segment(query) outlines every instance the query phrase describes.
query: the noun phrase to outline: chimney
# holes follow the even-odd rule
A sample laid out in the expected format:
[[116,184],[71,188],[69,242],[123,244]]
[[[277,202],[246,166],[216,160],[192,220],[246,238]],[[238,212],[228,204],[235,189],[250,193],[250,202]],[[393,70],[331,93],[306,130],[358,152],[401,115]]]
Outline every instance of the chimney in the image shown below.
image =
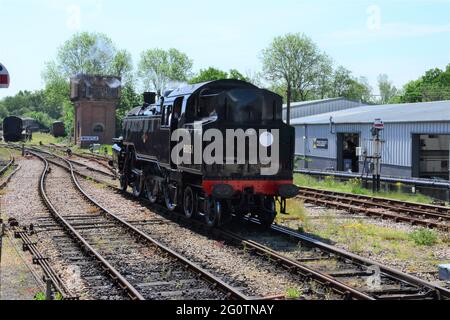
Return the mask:
[[143,94],[144,98],[144,103],[150,105],[152,105],[156,103],[156,95],[158,95],[154,92],[146,92]]

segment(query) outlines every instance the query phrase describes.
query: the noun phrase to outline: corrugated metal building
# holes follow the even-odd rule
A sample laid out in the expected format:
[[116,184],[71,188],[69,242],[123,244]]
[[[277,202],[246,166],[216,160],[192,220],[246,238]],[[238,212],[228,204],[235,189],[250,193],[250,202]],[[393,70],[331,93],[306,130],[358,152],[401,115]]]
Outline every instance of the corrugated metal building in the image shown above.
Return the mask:
[[373,137],[371,131],[374,121],[380,118],[384,123],[386,128],[382,132],[383,145],[382,150],[382,175],[389,175],[403,177],[413,177],[449,179],[450,129],[450,101],[392,105],[366,106],[342,111],[323,114],[292,120],[291,124],[296,127],[296,154],[308,158],[300,163],[301,169],[311,169],[362,172],[366,169],[364,157],[357,157],[355,148],[360,147],[366,155],[371,155],[373,151]]
[[[291,104],[291,119],[295,119],[319,114],[337,111],[358,107],[366,105],[366,104],[357,101],[351,100],[344,98],[334,98],[330,99],[316,100],[311,101],[299,102],[295,102]],[[287,110],[286,111],[287,106],[284,105],[283,119],[286,120]]]

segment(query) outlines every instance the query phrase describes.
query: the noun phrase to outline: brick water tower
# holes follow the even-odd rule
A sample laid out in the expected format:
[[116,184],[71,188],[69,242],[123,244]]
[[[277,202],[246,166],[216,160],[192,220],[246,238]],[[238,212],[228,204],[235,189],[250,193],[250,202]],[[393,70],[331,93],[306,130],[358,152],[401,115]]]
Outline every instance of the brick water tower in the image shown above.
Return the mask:
[[71,88],[71,100],[74,104],[75,110],[75,120],[74,124],[75,128],[75,143],[81,147],[86,148],[93,144],[111,144],[116,132],[116,108],[120,97],[121,87],[121,79],[117,77],[107,76],[81,75],[71,78],[70,84]]

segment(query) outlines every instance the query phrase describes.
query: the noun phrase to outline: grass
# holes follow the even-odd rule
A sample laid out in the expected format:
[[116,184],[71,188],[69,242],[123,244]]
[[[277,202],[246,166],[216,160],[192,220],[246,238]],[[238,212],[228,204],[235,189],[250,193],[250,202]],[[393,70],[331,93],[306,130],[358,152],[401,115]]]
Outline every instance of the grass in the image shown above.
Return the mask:
[[428,229],[418,229],[411,232],[391,227],[382,226],[349,216],[336,215],[336,210],[327,210],[318,217],[311,219],[302,202],[294,200],[288,204],[288,216],[279,218],[282,223],[292,228],[297,228],[301,231],[307,232],[343,245],[347,250],[359,254],[368,253],[379,255],[388,260],[399,261],[407,266],[408,272],[415,272],[419,269],[426,270],[435,270],[437,264],[449,263],[449,260],[443,261],[442,253],[450,247],[450,237]]
[[[307,214],[304,204],[304,202],[293,199],[288,199],[287,206],[289,214],[287,215],[283,215],[279,214],[276,218],[276,223],[279,224],[283,223],[287,221],[300,221],[302,226],[299,226],[298,231],[303,232],[308,232],[312,229],[310,219]],[[278,212],[280,209],[278,207]]]
[[299,299],[301,297],[302,293],[302,292],[297,289],[293,288],[289,288],[286,293],[286,297],[289,299]]
[[431,246],[435,245],[438,241],[438,235],[435,231],[427,229],[421,229],[416,231],[415,231],[410,234],[410,238],[417,244],[415,245],[424,246]]
[[[102,155],[104,154],[105,147],[107,151],[107,155],[112,156],[113,152],[112,151],[112,145],[101,145],[99,154]],[[92,153],[87,149],[83,149],[77,146],[71,145],[71,149],[76,153]]]
[[403,201],[427,204],[433,204],[433,199],[424,195],[418,194],[409,194],[401,192],[382,192],[374,193],[370,190],[362,187],[361,179],[355,179],[345,182],[341,182],[330,176],[326,177],[322,181],[310,176],[300,174],[296,174],[294,180],[296,185],[305,187],[309,187],[323,190],[339,192],[356,194],[360,195],[373,196]]
[[40,292],[36,294],[34,298],[34,300],[39,301],[45,301],[46,299],[46,297],[44,293]]
[[0,148],[0,160],[7,161],[9,160],[10,156],[10,154],[8,150],[3,148]]
[[[45,301],[46,299],[46,295],[42,292],[40,292],[36,294],[34,298],[35,301]],[[54,300],[59,301],[63,300],[63,297],[61,293],[57,292],[55,296]]]
[[[41,133],[34,133],[32,141],[25,144],[29,145],[38,146],[42,143],[44,145],[55,144],[59,144],[66,145],[72,149],[76,153],[90,153],[88,149],[83,149],[69,142],[67,138],[56,138],[49,134]],[[100,154],[104,154],[104,150],[106,149],[108,155],[112,156],[112,145],[108,145],[104,144],[106,145],[101,145]]]
[[32,141],[31,141],[26,144],[31,145],[40,145],[40,143],[47,145],[50,144],[57,144],[62,143],[67,139],[65,138],[56,138],[53,136],[49,134],[41,133],[33,133],[33,136]]

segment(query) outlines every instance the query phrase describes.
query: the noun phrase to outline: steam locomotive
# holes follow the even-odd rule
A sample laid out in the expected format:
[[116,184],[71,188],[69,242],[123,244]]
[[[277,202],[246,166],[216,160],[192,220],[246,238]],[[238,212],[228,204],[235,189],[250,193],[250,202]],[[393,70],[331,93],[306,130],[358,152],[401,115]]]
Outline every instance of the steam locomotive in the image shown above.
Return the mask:
[[286,200],[298,195],[298,188],[293,185],[295,129],[282,121],[282,98],[278,95],[243,81],[233,80],[219,80],[193,85],[167,92],[156,102],[156,93],[144,93],[144,104],[129,112],[123,122],[123,137],[114,140],[114,165],[120,174],[121,187],[125,192],[129,186],[136,197],[144,196],[152,203],[162,200],[169,211],[179,210],[188,218],[201,215],[210,227],[221,226],[235,217],[251,215],[259,220],[262,225],[270,226],[276,218],[278,207],[283,214],[286,210]]

